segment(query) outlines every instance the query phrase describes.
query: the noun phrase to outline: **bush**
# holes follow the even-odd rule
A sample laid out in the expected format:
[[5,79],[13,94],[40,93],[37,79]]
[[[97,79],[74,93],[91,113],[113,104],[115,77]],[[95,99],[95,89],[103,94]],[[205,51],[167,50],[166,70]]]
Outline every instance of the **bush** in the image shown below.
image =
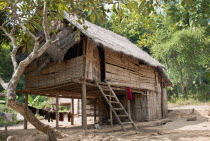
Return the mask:
[[8,126],[12,126],[20,123],[21,122],[23,121],[19,120],[16,119],[17,113],[13,110],[9,108],[2,104],[1,104],[0,108],[1,106],[0,111],[4,113],[10,113],[14,115],[12,117],[13,121],[9,121],[5,120],[5,118],[1,116],[0,117],[0,127],[2,127],[6,125]]

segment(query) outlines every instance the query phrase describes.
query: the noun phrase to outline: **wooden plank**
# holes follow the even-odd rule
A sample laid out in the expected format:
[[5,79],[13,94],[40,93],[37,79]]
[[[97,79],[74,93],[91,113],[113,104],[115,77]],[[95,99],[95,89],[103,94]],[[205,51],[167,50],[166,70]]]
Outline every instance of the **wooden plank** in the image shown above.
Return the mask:
[[97,115],[96,111],[97,99],[95,97],[94,104],[94,122],[96,125],[96,119]]
[[[113,118],[112,111],[112,107],[109,107],[110,115],[110,125],[113,126]],[[111,92],[110,93],[109,101],[112,101]]]
[[56,111],[55,109],[56,113],[56,128],[60,127],[59,126],[59,117],[58,113],[59,109],[59,101],[58,94],[56,94]]
[[163,88],[163,92],[162,97],[163,95],[162,104],[163,102],[162,107],[163,118],[168,117],[168,111],[167,98],[167,92],[166,88]]
[[71,125],[74,125],[74,98],[72,98],[71,101],[71,114],[72,112],[71,117]]
[[87,62],[86,68],[87,74],[86,78],[90,80],[93,80],[93,49],[95,46],[92,40],[88,39],[87,40],[87,44],[86,59],[86,64]]

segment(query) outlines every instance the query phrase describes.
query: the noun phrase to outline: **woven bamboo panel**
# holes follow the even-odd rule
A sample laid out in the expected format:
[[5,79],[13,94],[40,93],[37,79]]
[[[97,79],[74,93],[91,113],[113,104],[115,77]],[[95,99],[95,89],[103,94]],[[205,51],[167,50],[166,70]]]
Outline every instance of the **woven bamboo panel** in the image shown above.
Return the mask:
[[101,70],[100,61],[99,52],[97,48],[95,47],[94,46],[93,53],[93,74],[92,74],[94,79],[98,80],[99,82],[101,79]]
[[105,49],[106,69],[106,79],[110,80],[111,81],[110,84],[114,85],[125,86],[129,87],[136,88],[151,90],[155,91],[157,86],[155,74],[155,69],[146,65],[140,65],[138,60],[128,56],[126,56],[120,53],[111,51],[112,50]]
[[[82,56],[60,63],[51,63],[46,66],[43,70],[39,71],[38,70],[37,68],[34,68],[34,66],[31,67],[35,69],[32,71],[26,71],[27,73],[25,74],[26,78],[25,79],[26,83],[25,87],[28,88],[47,87],[60,84],[63,83],[71,82],[72,79],[78,79],[82,78],[83,72],[83,56]],[[30,68],[29,68],[30,70],[32,69]]]

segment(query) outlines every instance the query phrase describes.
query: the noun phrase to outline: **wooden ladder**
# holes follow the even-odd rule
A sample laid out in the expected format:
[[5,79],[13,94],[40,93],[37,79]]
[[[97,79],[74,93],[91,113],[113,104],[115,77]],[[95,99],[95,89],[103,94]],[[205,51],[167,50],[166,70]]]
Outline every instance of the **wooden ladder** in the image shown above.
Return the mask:
[[[115,93],[111,87],[105,79],[105,83],[108,87],[108,89],[101,86],[97,81],[98,80],[94,80],[96,84],[101,92],[106,101],[114,114],[118,122],[121,126],[124,131],[126,131],[125,127],[124,126],[124,125],[129,124],[131,124],[136,131],[137,129],[137,128],[135,124],[123,106],[120,102]],[[122,122],[120,118],[121,117],[126,117],[128,118],[128,122]],[[116,111],[123,111],[124,114],[123,115],[119,115]],[[113,108],[113,104],[117,104],[119,108]],[[103,91],[109,91],[110,93],[111,94],[107,94]]]

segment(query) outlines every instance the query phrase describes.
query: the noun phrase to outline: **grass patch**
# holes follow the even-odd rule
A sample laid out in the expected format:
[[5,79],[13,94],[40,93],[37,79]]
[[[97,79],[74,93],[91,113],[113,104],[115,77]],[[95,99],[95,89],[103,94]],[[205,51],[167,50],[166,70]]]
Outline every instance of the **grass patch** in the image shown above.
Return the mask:
[[209,103],[210,101],[210,95],[193,94],[189,94],[186,96],[179,94],[179,96],[175,95],[169,96],[168,101],[169,104],[177,106],[190,105],[197,105],[205,103]]

